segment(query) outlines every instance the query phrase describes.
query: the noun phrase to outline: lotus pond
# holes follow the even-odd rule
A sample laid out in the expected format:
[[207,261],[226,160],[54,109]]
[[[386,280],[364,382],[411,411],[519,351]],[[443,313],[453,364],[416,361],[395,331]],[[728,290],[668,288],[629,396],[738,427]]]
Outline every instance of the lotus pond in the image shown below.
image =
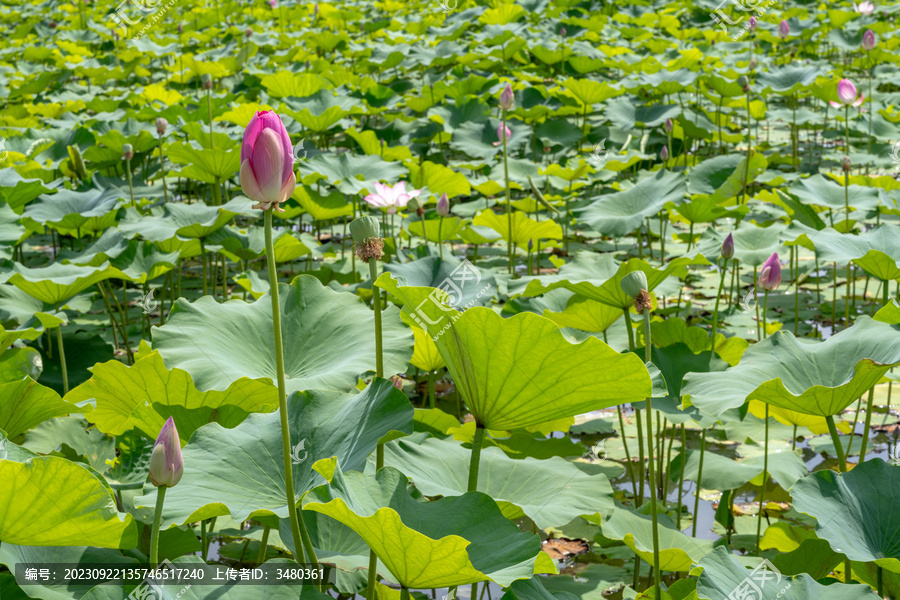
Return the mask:
[[900,597],[900,413],[891,392],[900,362],[900,136],[896,4],[680,0],[373,1],[85,0],[9,0],[0,9],[0,440],[0,599],[5,600],[328,600],[621,600],[856,600]]

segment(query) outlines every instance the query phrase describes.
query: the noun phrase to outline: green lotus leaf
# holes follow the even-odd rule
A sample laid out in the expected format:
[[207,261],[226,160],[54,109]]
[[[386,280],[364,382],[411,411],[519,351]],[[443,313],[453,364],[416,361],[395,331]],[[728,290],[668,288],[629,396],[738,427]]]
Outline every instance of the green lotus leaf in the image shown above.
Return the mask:
[[732,233],[735,249],[733,257],[740,261],[742,266],[759,267],[776,251],[783,257],[785,251],[785,247],[782,242],[782,237],[785,231],[785,227],[776,223],[768,227],[758,227],[750,223],[743,222],[732,232],[722,229],[717,231],[710,228],[705,231],[698,245],[699,252],[714,262],[721,254],[721,246],[728,234]]
[[771,569],[771,563],[765,563],[752,559],[753,570],[746,568],[727,546],[719,546],[700,561],[703,571],[697,582],[697,596],[704,600],[732,600],[736,592],[748,591],[756,597],[765,598],[779,598],[779,600],[875,600],[877,596],[868,585],[833,583],[827,585],[820,584],[807,574],[801,574],[795,577],[786,577]]
[[120,256],[128,247],[128,243],[123,235],[116,229],[107,229],[102,235],[81,252],[75,252],[63,249],[58,257],[61,262],[81,266],[96,266]]
[[339,192],[333,192],[327,195],[321,195],[313,188],[303,185],[298,185],[292,197],[297,199],[301,207],[316,220],[329,220],[353,215],[353,204],[348,201],[347,197]]
[[[376,283],[404,303],[404,310],[432,336],[457,387],[478,424],[488,429],[503,430],[526,427],[632,401],[642,400],[651,394],[651,381],[647,369],[636,355],[621,355],[595,337],[578,344],[570,343],[553,322],[532,313],[521,313],[505,319],[488,307],[473,307],[461,313],[439,301],[440,293],[429,287],[400,286],[390,273],[384,273]],[[552,360],[553,367],[546,366]]]
[[424,227],[421,220],[411,220],[407,225],[408,231],[413,235],[424,238],[427,234],[427,240],[433,243],[455,240],[459,238],[462,231],[468,226],[465,220],[458,217],[447,217],[441,220],[433,211],[425,214],[425,223]]
[[508,217],[504,214],[498,214],[489,209],[479,213],[473,220],[474,225],[488,227],[499,233],[502,238],[508,242],[510,241],[521,249],[526,249],[529,241],[536,243],[542,239],[562,240],[562,231],[560,225],[551,219],[540,221],[531,218],[522,211],[514,211],[512,217],[512,235],[510,239],[510,230]]
[[20,462],[12,459],[0,461],[0,479],[5,483],[0,490],[0,502],[5,508],[0,517],[0,538],[5,543],[29,546],[69,546],[88,545],[101,548],[133,548],[137,543],[137,529],[130,514],[120,515],[116,509],[116,502],[108,487],[86,466],[55,456],[32,457]]
[[[289,285],[279,283],[287,392],[316,388],[349,390],[355,387],[359,374],[375,369],[374,316],[358,297],[323,286],[316,278],[302,274]],[[241,377],[276,379],[271,300],[267,294],[252,303],[233,301],[220,304],[211,297],[204,297],[192,303],[178,299],[164,326],[153,328],[154,347],[158,349],[168,367],[183,369],[190,374],[199,390],[224,390]],[[413,334],[401,321],[397,310],[386,310],[383,316],[384,373],[405,372],[413,350]],[[221,323],[230,323],[228,328],[219,327]]]
[[803,87],[808,86],[813,83],[820,72],[819,68],[815,66],[801,66],[795,63],[776,67],[760,74],[756,82],[756,89],[770,91],[785,95],[790,94]]
[[646,218],[656,216],[668,203],[679,204],[685,193],[685,177],[679,173],[661,170],[652,177],[641,179],[637,184],[623,191],[595,197],[591,203],[576,213],[578,219],[599,233],[612,237],[625,236],[630,234],[641,226]]
[[400,163],[383,161],[379,156],[362,156],[345,153],[326,153],[312,157],[304,163],[303,173],[305,173],[302,180],[305,185],[311,185],[322,179],[335,186],[342,194],[351,195],[358,194],[366,190],[374,192],[372,182],[385,180],[394,181],[407,173],[407,169]]
[[231,221],[235,215],[240,213],[251,212],[249,199],[242,197],[237,197],[221,207],[211,206],[199,202],[190,204],[176,203],[166,203],[166,211],[173,220],[177,228],[176,234],[188,238],[204,238]]
[[[706,489],[727,490],[736,489],[752,481],[756,486],[762,483],[762,474],[764,470],[764,456],[758,454],[737,461],[712,452],[705,452],[704,457],[701,486]],[[769,453],[768,462],[768,474],[786,491],[809,472],[800,457],[792,451],[778,451]],[[684,470],[684,478],[693,481],[698,481],[700,451],[688,450]],[[677,482],[680,472],[680,467],[683,455],[673,458],[670,474]]]
[[415,499],[407,492],[408,478],[393,467],[385,467],[373,476],[355,472],[336,472],[330,483],[313,489],[304,500],[303,508],[330,516],[351,528],[364,539],[399,584],[411,588],[434,588],[488,581],[505,586],[518,579],[529,578],[540,572],[555,572],[555,565],[542,554],[538,536],[520,532],[515,525],[504,517],[493,499],[478,491],[427,502]]
[[7,432],[10,437],[15,437],[36,426],[47,419],[66,414],[73,410],[72,406],[63,401],[55,391],[38,383],[29,377],[21,380],[0,385],[0,428]]
[[737,366],[722,372],[708,373],[689,373],[681,393],[689,395],[691,404],[713,415],[720,415],[727,409],[740,407],[748,400],[756,400],[797,412],[825,417],[837,415],[875,384],[892,367],[900,364],[900,346],[896,342],[900,326],[882,323],[861,315],[852,326],[820,343],[799,341],[790,331],[779,331],[747,349]]
[[[588,463],[577,465],[557,457],[541,460],[527,457],[521,460],[509,458],[500,448],[485,447],[481,455],[478,489],[496,500],[505,514],[515,516],[521,511],[535,522],[540,529],[561,526],[582,514],[609,513],[613,510],[612,489],[606,476],[598,471],[592,472]],[[455,442],[428,438],[418,442],[411,438],[393,441],[385,446],[385,464],[395,466],[412,479],[417,488],[427,496],[457,496],[466,493],[470,451]]]
[[555,311],[549,308],[544,308],[542,314],[562,328],[570,327],[576,329],[589,332],[604,332],[615,322],[622,317],[621,309],[575,294],[568,290],[558,289],[543,295],[544,300],[554,294],[562,294],[567,296],[563,310]]
[[15,342],[20,339],[25,340],[36,340],[43,332],[43,328],[39,329],[32,327],[12,329],[7,329],[0,326],[0,355]]
[[[31,219],[38,223],[60,230],[74,231],[84,227],[90,219],[103,217],[113,211],[120,199],[120,192],[116,189],[108,189],[104,190],[94,189],[84,192],[63,189],[51,195],[43,195],[36,201],[27,206],[23,214],[23,218]],[[96,229],[87,228],[83,233]]]
[[[251,415],[234,429],[227,429],[216,423],[211,423],[196,430],[183,452],[185,470],[181,482],[166,493],[163,513],[166,527],[226,514],[240,522],[252,516],[271,514],[287,518],[280,421],[279,412]],[[316,390],[291,394],[288,399],[288,418],[293,460],[294,495],[298,498],[323,481],[313,467],[317,461],[337,457],[342,468],[363,470],[367,458],[382,437],[393,431],[411,433],[413,410],[406,397],[387,380],[377,379],[362,392],[355,394]],[[144,495],[135,499],[136,508],[155,506],[156,491],[147,484]]]
[[475,267],[470,263],[466,264],[451,256],[445,259],[434,257],[426,257],[405,263],[387,263],[384,268],[398,279],[405,281],[405,285],[441,288],[453,293],[454,303],[459,306],[471,306],[476,305],[489,306],[496,291],[496,281],[492,272],[485,270],[478,270],[476,275]]
[[226,150],[222,148],[208,148],[198,149],[188,143],[174,142],[166,146],[166,155],[169,160],[180,165],[187,165],[179,170],[168,173],[166,177],[180,176],[209,183],[215,183],[229,178],[240,170],[240,151],[236,147]]
[[625,131],[632,131],[637,129],[657,127],[661,125],[668,119],[677,117],[681,112],[681,107],[674,105],[655,104],[647,105],[636,102],[630,98],[620,98],[606,104],[606,115],[615,126]]
[[727,178],[723,184],[714,192],[710,198],[713,202],[722,203],[736,197],[743,190],[745,186],[756,180],[758,176],[764,172],[768,165],[766,158],[762,153],[753,151],[750,157],[748,166],[746,156],[742,158],[734,170]]
[[102,431],[110,435],[120,435],[135,427],[154,440],[169,415],[175,419],[180,437],[186,442],[196,429],[210,422],[216,422],[227,428],[235,427],[251,413],[272,411],[278,406],[277,389],[265,381],[240,378],[223,391],[198,392],[189,373],[177,368],[170,370],[166,368],[158,351],[154,351],[128,366],[117,360],[97,364],[91,368],[92,378],[70,391],[66,398],[67,402],[75,403],[90,402],[94,409],[85,416]]
[[105,262],[95,267],[84,267],[54,263],[42,268],[31,268],[23,266],[18,263],[14,264],[14,273],[8,281],[32,297],[51,306],[60,306],[77,294],[89,288],[98,282],[114,277],[120,277],[120,272]]
[[817,536],[828,541],[834,551],[846,555],[851,561],[873,562],[894,572],[900,572],[900,542],[897,538],[900,517],[894,505],[900,491],[900,470],[877,457],[863,462],[844,474],[823,470],[809,475],[795,484],[791,490],[794,508],[815,518]]
[[[692,566],[713,549],[713,541],[693,538],[676,529],[674,524],[669,517],[661,513],[658,517],[659,550],[660,570],[665,571],[689,572]],[[603,535],[610,539],[621,540],[634,552],[649,564],[653,564],[653,545],[652,536],[653,528],[650,516],[622,508],[616,508],[609,520],[602,524]]]
[[[795,181],[789,188],[789,192],[805,204],[827,207],[835,211],[843,211],[846,199],[844,187],[827,178],[820,174],[816,174],[811,177]],[[879,205],[878,190],[874,188],[851,184],[847,193],[852,200],[851,207],[856,211],[867,211],[875,208]],[[851,217],[855,218],[851,213]]]
[[[222,254],[235,262],[242,260],[251,260],[265,255],[265,247],[264,232],[262,228],[252,228],[244,232],[231,227],[224,227],[213,232],[207,237],[206,243],[223,246]],[[289,229],[285,228],[273,234],[273,245],[276,263],[290,262],[301,256],[308,254],[319,245],[314,236],[305,232],[300,234],[300,240]]]
[[112,266],[119,270],[122,279],[141,284],[148,282],[176,268],[179,258],[179,252],[165,253],[161,252],[152,244],[145,242],[137,242],[132,240],[121,254],[111,260]]
[[814,250],[821,261],[834,262],[843,265],[852,262],[861,267],[870,275],[886,281],[900,278],[900,260],[894,257],[900,257],[900,226],[889,224],[883,224],[859,235],[843,234],[829,227],[818,231],[794,222],[785,233],[785,237],[794,236],[794,240],[807,248]]
[[558,591],[551,594],[542,582],[546,582],[548,579],[541,577],[534,577],[527,580],[517,580],[511,584],[500,600],[577,600],[579,597],[567,591]]
[[48,184],[39,179],[29,179],[22,176],[12,167],[0,169],[0,196],[5,200],[15,213],[21,215],[26,205],[43,194],[53,191],[56,184],[52,183]]
[[677,257],[667,262],[665,268],[659,269],[640,259],[632,259],[617,266],[611,254],[600,255],[585,251],[577,253],[575,259],[561,267],[558,276],[546,278],[535,278],[527,282],[523,295],[528,296],[536,296],[555,289],[564,288],[590,299],[621,309],[627,309],[632,306],[634,300],[622,291],[620,283],[625,276],[634,271],[643,271],[647,277],[648,291],[652,291],[668,277],[684,271],[686,266],[710,264],[705,258],[699,255],[693,258],[686,256]]

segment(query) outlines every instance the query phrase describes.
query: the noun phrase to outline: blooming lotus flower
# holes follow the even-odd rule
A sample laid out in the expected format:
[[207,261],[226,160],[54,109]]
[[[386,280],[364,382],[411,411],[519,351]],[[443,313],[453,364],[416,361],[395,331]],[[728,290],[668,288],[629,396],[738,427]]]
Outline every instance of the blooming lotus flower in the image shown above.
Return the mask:
[[863,49],[867,51],[871,51],[875,47],[876,43],[876,37],[873,31],[870,29],[864,33],[862,40],[862,45]]
[[853,83],[846,79],[842,79],[838,84],[837,89],[837,93],[840,103],[832,101],[830,101],[831,106],[838,108],[851,105],[857,107],[863,103],[864,99],[864,95],[860,94],[857,98],[857,90]]
[[364,200],[374,207],[381,208],[387,208],[387,212],[392,215],[398,209],[406,206],[412,198],[416,198],[421,194],[421,190],[411,190],[407,192],[405,181],[401,181],[392,187],[378,182],[374,183],[376,193],[367,195]]
[[868,0],[863,0],[865,1],[858,3],[860,4],[853,3],[853,7],[856,12],[863,15],[870,15],[875,9],[874,4]]
[[446,193],[443,193],[437,203],[436,210],[437,214],[442,217],[447,217],[450,213],[450,207],[449,200]]
[[767,290],[775,290],[781,282],[781,266],[777,252],[772,254],[764,263],[757,280],[757,285],[760,289]]
[[510,84],[508,82],[506,86],[501,93],[499,101],[500,106],[503,111],[508,111],[512,109],[514,104],[514,98],[513,91]]
[[274,111],[258,111],[250,121],[244,133],[241,150],[240,184],[245,195],[256,202],[251,208],[266,210],[273,206],[280,212],[285,212],[278,206],[292,195],[296,186],[296,177],[293,170],[293,149],[290,138],[279,116]]
[[733,234],[729,233],[729,234],[723,242],[721,249],[721,256],[727,260],[733,257],[735,249]]
[[184,466],[181,448],[178,433],[172,417],[169,417],[162,428],[153,447],[150,459],[149,476],[152,484],[157,487],[174,487],[180,480],[183,474]]
[[779,25],[778,31],[779,35],[782,39],[786,38],[790,32],[790,27],[786,20],[782,20]]

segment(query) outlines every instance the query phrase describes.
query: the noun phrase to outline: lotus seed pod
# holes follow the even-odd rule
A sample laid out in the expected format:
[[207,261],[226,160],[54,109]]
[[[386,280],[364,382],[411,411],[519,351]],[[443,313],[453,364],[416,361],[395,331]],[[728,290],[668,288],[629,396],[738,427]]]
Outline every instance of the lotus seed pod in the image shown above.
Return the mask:
[[365,216],[355,219],[349,226],[351,235],[355,243],[356,256],[365,262],[368,262],[370,258],[379,259],[383,256],[384,241],[381,237],[381,232],[379,220],[372,216]]
[[633,297],[639,294],[643,290],[647,290],[648,285],[646,275],[643,271],[634,271],[625,276],[620,283],[621,288],[628,296]]
[[737,83],[742,89],[745,92],[749,91],[749,80],[746,75],[742,75],[737,79]]
[[852,164],[851,158],[848,156],[843,156],[841,161],[842,169],[843,172],[849,172],[851,168]]
[[201,81],[203,89],[207,89],[208,90],[212,89],[213,85],[212,79],[210,74],[205,73],[201,75]]
[[130,160],[133,158],[134,154],[132,145],[128,143],[124,144],[122,149],[123,155],[123,160]]
[[155,122],[157,133],[161,136],[165,134],[168,124],[167,120],[162,117],[158,117]]

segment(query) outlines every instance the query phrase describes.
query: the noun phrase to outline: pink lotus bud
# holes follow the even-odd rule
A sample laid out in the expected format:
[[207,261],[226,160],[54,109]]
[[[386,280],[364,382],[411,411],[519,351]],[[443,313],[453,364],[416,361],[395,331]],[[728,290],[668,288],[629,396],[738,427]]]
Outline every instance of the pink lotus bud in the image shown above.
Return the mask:
[[149,476],[152,484],[157,487],[174,487],[180,480],[183,474],[184,466],[180,442],[176,427],[172,417],[169,417],[160,432],[153,447],[150,459]]
[[757,285],[760,289],[767,290],[773,290],[777,288],[781,282],[781,267],[778,254],[774,253],[765,262],[760,273],[757,281]]
[[251,199],[258,203],[251,207],[267,210],[274,205],[276,210],[283,212],[279,205],[292,195],[296,186],[296,177],[293,170],[293,149],[289,135],[279,116],[274,111],[259,111],[250,121],[244,133],[241,151],[240,181],[243,192]]
[[876,37],[873,31],[870,29],[864,33],[862,41],[862,46],[866,51],[870,51],[875,48],[876,42]]
[[669,156],[668,146],[663,146],[659,154],[660,160],[664,162],[668,160]]
[[158,134],[161,136],[165,134],[168,124],[167,120],[162,117],[158,117],[155,122],[155,126]]
[[503,111],[507,111],[511,110],[514,104],[514,98],[513,91],[510,84],[508,82],[501,94],[499,102],[500,106]]
[[733,257],[735,249],[733,234],[729,233],[729,234],[723,242],[721,249],[721,256],[727,260]]
[[857,90],[852,82],[847,79],[841,79],[837,86],[837,90],[838,100],[845,105],[849,105],[853,104],[857,97]]
[[269,4],[272,9],[276,8],[277,4],[276,0],[269,0]]
[[497,129],[497,138],[503,141],[504,129],[505,127],[505,138],[508,142],[511,136],[511,131],[509,127],[501,123]]
[[789,25],[786,20],[782,20],[779,25],[778,31],[779,35],[782,39],[787,37],[790,33],[790,29]]
[[567,33],[567,31],[565,27],[561,27],[560,30],[560,36],[564,38],[566,37]]
[[180,22],[177,27],[177,30],[179,34],[183,33],[183,26]]
[[446,193],[443,193],[437,203],[436,210],[438,215],[442,217],[447,217],[450,213],[450,207],[449,200]]
[[757,18],[755,17],[750,17],[749,22],[749,29],[751,32],[755,31],[755,30],[757,26]]
[[667,118],[664,124],[664,130],[666,133],[670,133],[674,130],[674,126],[673,122],[671,118]]
[[395,388],[402,391],[403,387],[403,379],[398,375],[394,375],[389,378]]

